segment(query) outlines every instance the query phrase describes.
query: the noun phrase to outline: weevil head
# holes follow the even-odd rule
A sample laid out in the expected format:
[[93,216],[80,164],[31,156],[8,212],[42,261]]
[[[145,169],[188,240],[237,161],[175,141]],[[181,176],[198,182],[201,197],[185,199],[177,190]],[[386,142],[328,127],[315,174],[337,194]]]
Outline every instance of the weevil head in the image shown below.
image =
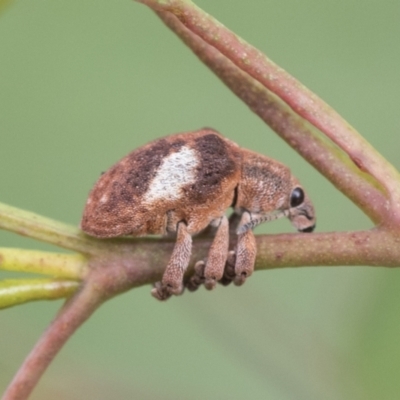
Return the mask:
[[300,185],[295,181],[292,189],[290,193],[289,200],[288,217],[293,225],[298,231],[303,232],[312,232],[315,228],[316,219],[313,204]]
[[285,217],[289,218],[293,226],[300,232],[308,233],[313,231],[315,229],[316,221],[313,204],[300,186],[298,184],[286,195],[288,206],[282,207],[277,207],[274,211],[259,209],[255,211],[250,208],[245,208],[244,210],[248,216],[243,220],[244,224],[240,225],[237,232],[239,234],[243,233],[249,229],[252,229],[256,226],[262,223],[271,221]]
[[309,198],[302,188],[297,179],[292,176],[289,169],[285,165],[261,155],[248,151],[244,151],[243,165],[242,170],[242,176],[238,191],[237,208],[247,212],[248,216],[244,219],[242,224],[238,229],[238,234],[243,233],[261,223],[274,220],[283,217],[287,217],[298,231],[303,232],[312,232],[315,227],[315,215],[314,208]]

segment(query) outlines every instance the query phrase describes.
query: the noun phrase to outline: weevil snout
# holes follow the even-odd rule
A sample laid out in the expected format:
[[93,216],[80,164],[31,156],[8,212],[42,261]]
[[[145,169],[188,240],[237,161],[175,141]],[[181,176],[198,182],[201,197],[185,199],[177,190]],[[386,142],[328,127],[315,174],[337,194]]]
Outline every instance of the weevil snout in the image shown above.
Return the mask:
[[315,221],[316,221],[314,208],[313,205],[301,187],[297,186],[292,191],[290,197],[290,201],[289,218],[292,224],[298,231],[303,232],[312,232],[315,228]]

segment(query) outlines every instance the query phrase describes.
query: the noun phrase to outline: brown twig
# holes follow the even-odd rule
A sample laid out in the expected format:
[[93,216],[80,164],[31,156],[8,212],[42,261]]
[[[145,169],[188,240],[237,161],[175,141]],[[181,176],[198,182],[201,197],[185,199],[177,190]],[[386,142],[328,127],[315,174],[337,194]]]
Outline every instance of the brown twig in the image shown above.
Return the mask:
[[65,343],[81,324],[86,321],[101,303],[102,295],[99,291],[95,290],[91,283],[87,283],[69,300],[68,300],[55,319],[43,334],[41,338],[35,346],[22,365],[4,394],[3,400],[26,400],[46,369]]

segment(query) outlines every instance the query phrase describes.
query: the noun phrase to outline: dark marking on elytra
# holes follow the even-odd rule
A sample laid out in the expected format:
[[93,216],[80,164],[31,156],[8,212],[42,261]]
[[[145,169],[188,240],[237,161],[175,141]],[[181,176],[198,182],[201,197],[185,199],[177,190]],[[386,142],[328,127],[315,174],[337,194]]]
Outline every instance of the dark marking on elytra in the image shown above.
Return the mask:
[[100,236],[107,233],[107,225],[113,221],[115,225],[129,224],[129,218],[133,218],[130,210],[134,210],[138,216],[142,199],[145,194],[164,159],[171,153],[176,152],[185,144],[182,139],[178,139],[172,142],[162,138],[155,141],[133,151],[126,156],[100,176],[99,180],[93,189],[90,195],[91,202],[87,204],[82,223],[82,227],[91,230]]
[[[127,190],[131,192],[132,197],[142,196],[148,190],[150,183],[164,159],[171,151],[171,145],[163,138],[152,143],[152,146],[147,146],[138,149],[127,156],[126,166],[124,166],[124,171],[121,171],[120,179],[123,180]],[[175,150],[179,149],[181,147],[175,147]]]
[[[108,178],[112,182],[107,182],[110,192],[115,194],[109,198],[110,208],[115,207],[118,202],[129,204],[140,198],[148,191],[150,183],[155,176],[165,157],[174,152],[178,151],[185,144],[181,139],[171,143],[162,138],[150,144],[132,152],[118,163],[111,168],[102,179]],[[107,192],[103,190],[102,193]]]
[[180,139],[177,139],[171,143],[171,146],[174,150],[179,151],[185,144],[184,140]]
[[218,135],[211,133],[195,139],[195,149],[200,158],[195,181],[191,186],[193,193],[199,201],[204,202],[220,185],[222,180],[227,179],[237,171],[238,167],[238,160],[233,157],[235,154],[225,141]]

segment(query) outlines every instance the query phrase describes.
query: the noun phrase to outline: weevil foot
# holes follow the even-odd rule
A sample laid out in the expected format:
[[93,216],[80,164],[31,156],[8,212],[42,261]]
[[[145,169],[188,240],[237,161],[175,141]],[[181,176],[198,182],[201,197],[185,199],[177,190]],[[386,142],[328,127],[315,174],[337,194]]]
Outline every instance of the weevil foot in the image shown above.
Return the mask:
[[243,233],[239,235],[236,250],[236,258],[234,272],[235,270],[235,276],[233,280],[234,284],[238,286],[242,285],[246,280],[253,273],[256,255],[256,243],[254,234],[252,230],[248,230]]
[[204,271],[205,269],[205,262],[203,261],[199,261],[195,263],[194,269],[195,271],[193,276],[191,276],[185,286],[187,287],[189,291],[196,291],[205,281]]
[[236,286],[241,286],[246,280],[247,276],[247,272],[245,271],[244,271],[237,275],[236,275],[233,281]]
[[173,285],[169,283],[165,284],[162,282],[156,282],[154,285],[153,289],[151,291],[151,295],[157,299],[161,301],[164,301],[168,299],[173,295],[179,295],[183,294],[184,288],[182,284],[173,286]]
[[233,281],[234,285],[239,286],[243,285],[248,277],[252,274],[254,268],[252,264],[244,264],[244,265],[237,262],[236,263],[234,271],[234,276]]
[[205,280],[204,281],[204,285],[207,290],[211,290],[215,288],[217,284],[217,282],[221,281],[222,278],[223,280],[224,269],[226,261],[226,256],[224,259],[220,259],[217,263],[208,262],[205,268],[204,273]]
[[222,278],[219,282],[221,284],[225,286],[229,285],[235,278],[236,274],[235,273],[236,251],[229,251],[228,254],[227,260],[225,265],[224,274]]
[[211,290],[214,289],[217,283],[217,279],[214,277],[209,277],[205,279],[204,284],[204,285],[207,290]]

